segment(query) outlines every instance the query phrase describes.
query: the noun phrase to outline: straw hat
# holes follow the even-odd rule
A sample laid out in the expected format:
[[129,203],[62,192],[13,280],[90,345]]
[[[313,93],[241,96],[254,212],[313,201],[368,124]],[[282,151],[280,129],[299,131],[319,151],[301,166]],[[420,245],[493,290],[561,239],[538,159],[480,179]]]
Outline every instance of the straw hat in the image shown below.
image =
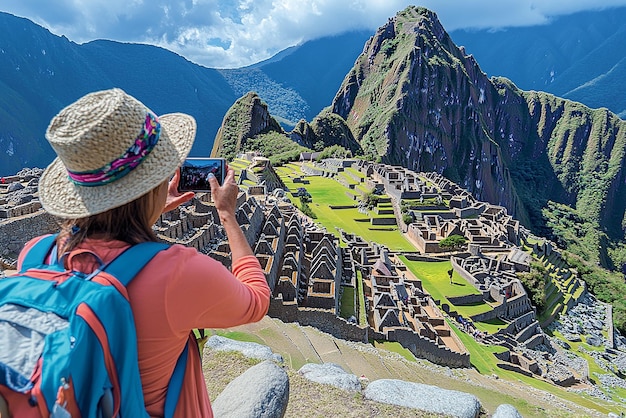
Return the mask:
[[46,132],[46,137],[58,156],[45,170],[39,182],[39,194],[42,205],[49,213],[64,218],[73,219],[98,214],[132,201],[156,187],[171,176],[184,161],[192,146],[196,132],[196,123],[193,117],[179,113],[163,115],[158,117],[139,101],[120,89],[112,89],[88,94],[65,108],[53,118]]

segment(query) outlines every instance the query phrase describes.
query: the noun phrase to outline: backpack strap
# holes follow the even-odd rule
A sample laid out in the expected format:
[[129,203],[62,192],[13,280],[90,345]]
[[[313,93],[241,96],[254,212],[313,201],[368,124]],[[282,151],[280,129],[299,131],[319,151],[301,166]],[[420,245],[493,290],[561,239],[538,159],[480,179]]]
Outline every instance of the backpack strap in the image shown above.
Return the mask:
[[141,269],[159,252],[169,247],[168,244],[156,242],[144,242],[130,247],[108,264],[103,270],[111,274],[118,279],[122,285],[127,286]]
[[164,418],[173,418],[175,410],[179,400],[185,374],[189,349],[189,341],[187,341],[184,349],[178,359],[173,373],[168,384],[164,409]]
[[23,259],[20,274],[31,268],[39,267],[45,264],[45,260],[47,256],[55,245],[58,234],[46,235],[40,239],[28,250]]
[[[153,242],[145,242],[130,247],[107,265],[104,270],[118,279],[124,286],[128,285],[139,271],[159,252],[170,247],[168,244]],[[172,418],[180,397],[187,364],[189,348],[189,341],[187,341],[183,350],[178,359],[167,389],[164,411],[164,418]]]

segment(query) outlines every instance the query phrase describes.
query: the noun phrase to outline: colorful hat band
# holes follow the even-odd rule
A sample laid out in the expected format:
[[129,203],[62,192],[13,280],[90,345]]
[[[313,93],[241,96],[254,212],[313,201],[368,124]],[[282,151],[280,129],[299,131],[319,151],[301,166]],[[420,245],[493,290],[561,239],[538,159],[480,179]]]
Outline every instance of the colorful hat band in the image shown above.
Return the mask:
[[81,172],[76,172],[67,170],[70,178],[76,185],[91,187],[104,185],[117,180],[125,176],[140,164],[150,153],[158,141],[161,127],[157,117],[147,111],[144,126],[135,140],[133,145],[120,157],[100,168],[93,170]]

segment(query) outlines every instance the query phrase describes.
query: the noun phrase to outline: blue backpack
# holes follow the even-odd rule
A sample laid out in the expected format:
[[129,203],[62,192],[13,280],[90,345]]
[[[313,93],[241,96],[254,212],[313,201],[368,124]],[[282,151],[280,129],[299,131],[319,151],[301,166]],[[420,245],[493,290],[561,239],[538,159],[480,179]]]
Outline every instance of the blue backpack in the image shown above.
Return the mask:
[[[80,272],[65,270],[62,261],[56,261],[56,235],[41,238],[25,256],[21,271],[17,274],[0,280],[0,400],[6,403],[0,407],[8,408],[11,417],[92,417],[101,418],[120,417],[124,418],[147,417],[138,366],[136,332],[132,312],[125,288],[139,271],[160,251],[168,247],[164,244],[151,242],[139,244],[131,247],[111,262],[88,275]],[[165,405],[165,417],[172,417],[179,397],[186,365],[189,343],[180,356],[169,385]],[[52,254],[53,264],[44,264],[48,254]]]

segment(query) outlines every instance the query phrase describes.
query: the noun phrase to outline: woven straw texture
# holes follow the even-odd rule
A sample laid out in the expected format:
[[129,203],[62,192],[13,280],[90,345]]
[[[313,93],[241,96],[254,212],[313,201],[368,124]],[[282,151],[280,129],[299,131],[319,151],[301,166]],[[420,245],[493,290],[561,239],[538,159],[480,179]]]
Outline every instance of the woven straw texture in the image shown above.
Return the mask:
[[132,146],[143,125],[148,108],[140,102],[120,89],[112,89],[88,94],[64,109],[52,119],[46,133],[46,137],[58,156],[45,170],[39,182],[39,194],[42,205],[49,213],[63,218],[74,219],[94,215],[125,204],[143,195],[169,178],[184,161],[192,147],[196,132],[196,123],[193,117],[180,113],[160,115],[161,133],[157,144],[147,157],[133,170],[122,178],[105,185],[91,187],[79,186],[73,183],[68,176],[67,169],[74,171],[86,171],[100,168],[120,157]]

